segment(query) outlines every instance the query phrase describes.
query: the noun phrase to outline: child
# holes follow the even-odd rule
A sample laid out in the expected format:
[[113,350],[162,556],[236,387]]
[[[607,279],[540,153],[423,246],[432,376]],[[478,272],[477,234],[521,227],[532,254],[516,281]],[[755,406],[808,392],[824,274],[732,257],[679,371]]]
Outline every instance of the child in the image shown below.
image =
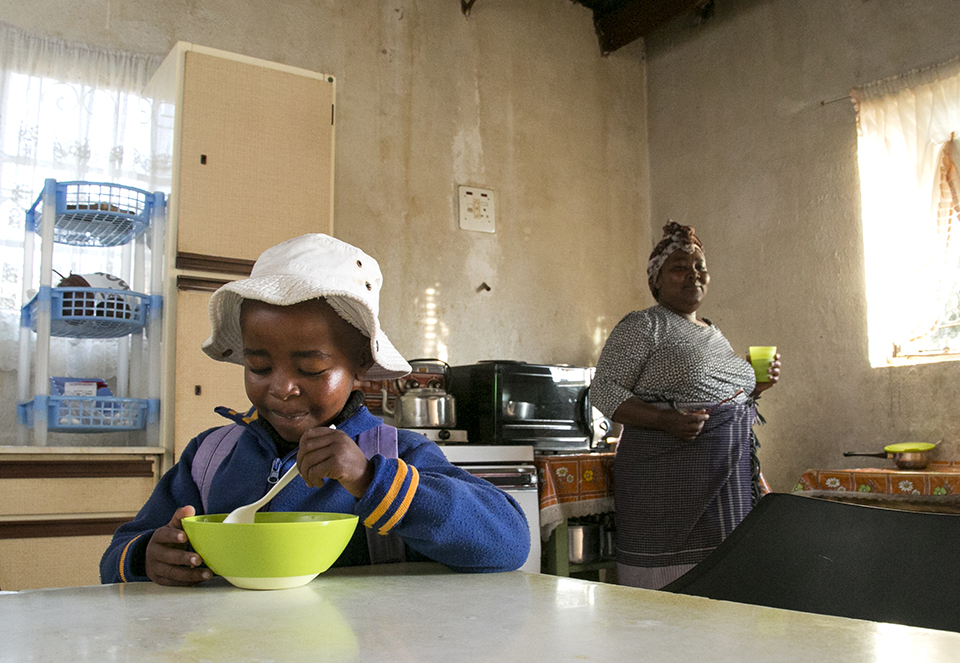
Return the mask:
[[507,494],[449,463],[436,445],[413,431],[397,430],[396,454],[365,454],[356,440],[366,440],[382,422],[364,408],[362,392],[352,390],[355,379],[393,380],[409,373],[410,367],[379,328],[378,313],[382,277],[376,261],[358,249],[326,235],[312,234],[291,239],[263,252],[249,278],[227,284],[212,295],[209,306],[212,334],[202,347],[212,359],[243,364],[246,392],[254,407],[244,415],[221,407],[216,410],[237,425],[204,431],[187,446],[176,465],[164,475],[135,519],[118,528],[100,563],[102,583],[152,580],[161,585],[194,585],[213,575],[190,546],[180,520],[196,513],[226,513],[260,498],[279,477],[296,463],[300,472],[263,510],[353,513],[360,517],[356,533],[335,566],[361,565],[383,560],[382,543],[395,533],[406,547],[407,561],[434,560],[459,571],[489,572],[519,569],[529,553],[529,530],[520,506]]

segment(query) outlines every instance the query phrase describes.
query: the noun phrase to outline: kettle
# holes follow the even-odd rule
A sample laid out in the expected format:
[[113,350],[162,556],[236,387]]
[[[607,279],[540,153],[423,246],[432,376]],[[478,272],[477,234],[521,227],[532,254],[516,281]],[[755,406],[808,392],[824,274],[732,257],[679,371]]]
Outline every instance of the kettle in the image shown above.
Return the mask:
[[393,417],[397,428],[454,428],[456,424],[454,397],[440,387],[422,387],[415,381],[408,382],[405,389],[398,379],[397,384],[401,394],[392,408],[388,403],[387,386],[382,387],[382,408],[385,413]]

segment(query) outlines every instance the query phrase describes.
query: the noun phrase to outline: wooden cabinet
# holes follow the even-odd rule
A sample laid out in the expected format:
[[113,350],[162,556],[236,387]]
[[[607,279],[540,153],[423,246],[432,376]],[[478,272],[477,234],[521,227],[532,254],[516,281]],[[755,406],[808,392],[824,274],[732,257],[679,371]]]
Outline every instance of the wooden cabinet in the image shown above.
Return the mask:
[[242,366],[210,359],[201,349],[201,344],[209,337],[210,327],[207,312],[207,306],[211,291],[220,284],[211,281],[207,289],[182,282],[178,295],[178,308],[176,338],[176,390],[175,409],[177,414],[174,433],[174,458],[178,458],[186,444],[199,433],[208,428],[230,423],[214,411],[215,407],[223,405],[242,412],[250,408],[250,404],[245,392]]
[[154,99],[158,144],[169,148],[172,167],[170,184],[172,243],[181,268],[240,273],[235,261],[254,262],[261,252],[280,241],[310,232],[332,233],[335,79],[331,76],[181,42],[173,49],[146,88],[146,95]]
[[0,457],[0,589],[13,590],[98,584],[100,560],[116,528],[133,518],[151,494],[158,477],[158,453],[103,453],[58,451],[51,448],[27,453],[3,453]]
[[287,239],[311,232],[333,233],[333,167],[335,114],[335,81],[332,76],[186,43],[180,41],[163,62],[143,92],[153,103],[154,161],[170,163],[169,180],[158,182],[158,188],[169,194],[165,271],[164,360],[160,435],[169,452],[163,465],[168,468],[193,436],[226,420],[212,412],[217,404],[240,409],[250,406],[243,391],[242,368],[208,359],[199,346],[210,335],[205,306],[212,289],[197,288],[184,283],[226,281],[248,273],[263,250]]

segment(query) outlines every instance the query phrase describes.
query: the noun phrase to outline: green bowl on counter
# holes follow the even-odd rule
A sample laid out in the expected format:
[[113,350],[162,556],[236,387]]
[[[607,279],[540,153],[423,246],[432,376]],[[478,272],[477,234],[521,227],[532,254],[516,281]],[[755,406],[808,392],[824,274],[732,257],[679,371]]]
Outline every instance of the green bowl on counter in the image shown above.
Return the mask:
[[349,514],[309,512],[258,512],[252,524],[227,524],[222,522],[228,514],[216,514],[187,517],[182,520],[182,526],[192,546],[211,570],[236,586],[247,589],[285,589],[304,585],[329,568],[343,552],[357,527],[359,517]]

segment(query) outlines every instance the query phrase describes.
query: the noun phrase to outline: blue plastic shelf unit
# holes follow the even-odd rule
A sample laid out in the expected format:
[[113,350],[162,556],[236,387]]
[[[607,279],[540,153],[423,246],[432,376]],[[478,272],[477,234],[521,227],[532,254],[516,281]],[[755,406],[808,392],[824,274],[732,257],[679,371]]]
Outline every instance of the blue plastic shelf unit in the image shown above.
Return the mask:
[[[26,429],[33,429],[33,445],[45,446],[48,432],[94,433],[147,430],[147,445],[159,445],[159,411],[160,319],[162,308],[163,222],[165,218],[165,195],[122,185],[98,182],[61,182],[47,178],[43,191],[27,212],[25,220],[23,306],[21,310],[18,423]],[[87,396],[50,394],[47,386],[50,368],[50,337],[97,339],[118,339],[117,396]],[[123,247],[123,270],[132,270],[134,288],[146,287],[146,253],[150,251],[150,295],[125,289],[90,287],[53,287],[51,272],[55,245],[101,248]],[[34,235],[39,236],[41,257],[38,289],[34,284]],[[146,398],[129,398],[139,394]],[[29,337],[36,334],[35,344]]]

